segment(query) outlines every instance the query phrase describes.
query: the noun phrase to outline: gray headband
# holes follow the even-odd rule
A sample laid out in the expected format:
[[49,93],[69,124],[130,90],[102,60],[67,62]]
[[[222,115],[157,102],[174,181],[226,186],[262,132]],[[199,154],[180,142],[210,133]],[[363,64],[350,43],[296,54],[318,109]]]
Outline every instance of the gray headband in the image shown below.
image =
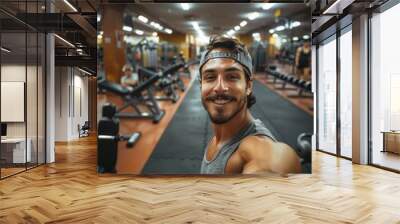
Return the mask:
[[208,51],[205,51],[202,55],[200,61],[199,69],[200,75],[201,77],[201,69],[202,67],[208,60],[216,58],[228,58],[233,59],[237,62],[241,64],[247,71],[249,76],[251,76],[247,78],[251,79],[252,77],[253,66],[252,65],[252,59],[250,55],[243,52],[238,52],[238,53],[227,51],[216,51],[212,52]]

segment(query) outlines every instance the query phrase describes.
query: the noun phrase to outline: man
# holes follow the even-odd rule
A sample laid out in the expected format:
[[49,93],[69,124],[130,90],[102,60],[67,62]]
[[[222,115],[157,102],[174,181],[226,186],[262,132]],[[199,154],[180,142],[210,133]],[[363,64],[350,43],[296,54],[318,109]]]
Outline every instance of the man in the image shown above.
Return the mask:
[[234,39],[222,37],[215,37],[210,42],[207,50],[203,54],[200,61],[200,67],[201,97],[203,105],[210,117],[215,136],[211,139],[205,151],[200,173],[207,174],[234,174],[241,173],[246,174],[270,172],[282,174],[301,172],[300,161],[295,151],[285,144],[277,142],[270,132],[261,121],[252,117],[249,109],[255,102],[255,98],[252,93],[253,78],[251,57],[244,45]]
[[122,69],[123,75],[120,81],[121,85],[127,88],[131,88],[137,85],[138,81],[138,76],[137,74],[133,72],[133,67],[129,64],[125,64]]
[[309,41],[305,41],[301,47],[297,48],[295,62],[297,70],[298,77],[307,81],[311,80],[310,79],[311,73],[310,65],[311,67],[311,49]]

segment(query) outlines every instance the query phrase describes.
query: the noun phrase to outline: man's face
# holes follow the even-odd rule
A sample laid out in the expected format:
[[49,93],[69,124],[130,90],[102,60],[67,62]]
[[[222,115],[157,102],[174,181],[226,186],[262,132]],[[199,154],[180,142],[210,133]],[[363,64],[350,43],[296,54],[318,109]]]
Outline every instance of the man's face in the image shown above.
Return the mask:
[[124,72],[125,77],[126,76],[130,76],[132,74],[132,70],[130,69],[126,69]]
[[252,82],[251,81],[247,81],[245,73],[241,64],[237,63],[235,60],[227,58],[214,58],[216,59],[211,59],[202,67],[201,72],[202,76],[201,81],[201,97],[204,108],[206,109],[213,123],[218,124],[222,124],[228,122],[237,114],[241,111],[247,109],[247,95],[250,94]]

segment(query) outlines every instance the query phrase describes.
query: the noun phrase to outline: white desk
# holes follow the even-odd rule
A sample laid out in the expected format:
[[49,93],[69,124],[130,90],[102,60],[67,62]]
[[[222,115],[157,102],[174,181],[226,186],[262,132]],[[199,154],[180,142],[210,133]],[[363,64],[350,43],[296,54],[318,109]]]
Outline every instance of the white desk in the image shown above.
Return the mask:
[[31,162],[31,145],[32,143],[30,138],[27,138],[27,143],[26,152],[25,149],[25,138],[8,138],[8,137],[4,139],[2,137],[1,142],[2,152],[10,151],[11,149],[12,153],[12,163],[20,163]]

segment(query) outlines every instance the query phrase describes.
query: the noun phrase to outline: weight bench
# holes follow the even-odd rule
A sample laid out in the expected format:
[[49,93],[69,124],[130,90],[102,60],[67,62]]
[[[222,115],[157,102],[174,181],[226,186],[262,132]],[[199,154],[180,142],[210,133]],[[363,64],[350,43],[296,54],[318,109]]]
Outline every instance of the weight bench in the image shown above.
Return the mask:
[[[99,84],[101,88],[121,97],[125,102],[123,106],[117,109],[116,117],[125,118],[132,118],[136,119],[139,118],[152,119],[154,123],[158,123],[164,115],[165,111],[160,109],[157,103],[153,94],[152,86],[162,77],[156,73],[152,72],[154,75],[143,82],[131,90],[120,85],[116,83],[112,83],[105,80]],[[139,107],[139,105],[145,106],[148,110],[148,112],[142,112]],[[128,108],[133,108],[135,112],[125,112],[123,111]]]

